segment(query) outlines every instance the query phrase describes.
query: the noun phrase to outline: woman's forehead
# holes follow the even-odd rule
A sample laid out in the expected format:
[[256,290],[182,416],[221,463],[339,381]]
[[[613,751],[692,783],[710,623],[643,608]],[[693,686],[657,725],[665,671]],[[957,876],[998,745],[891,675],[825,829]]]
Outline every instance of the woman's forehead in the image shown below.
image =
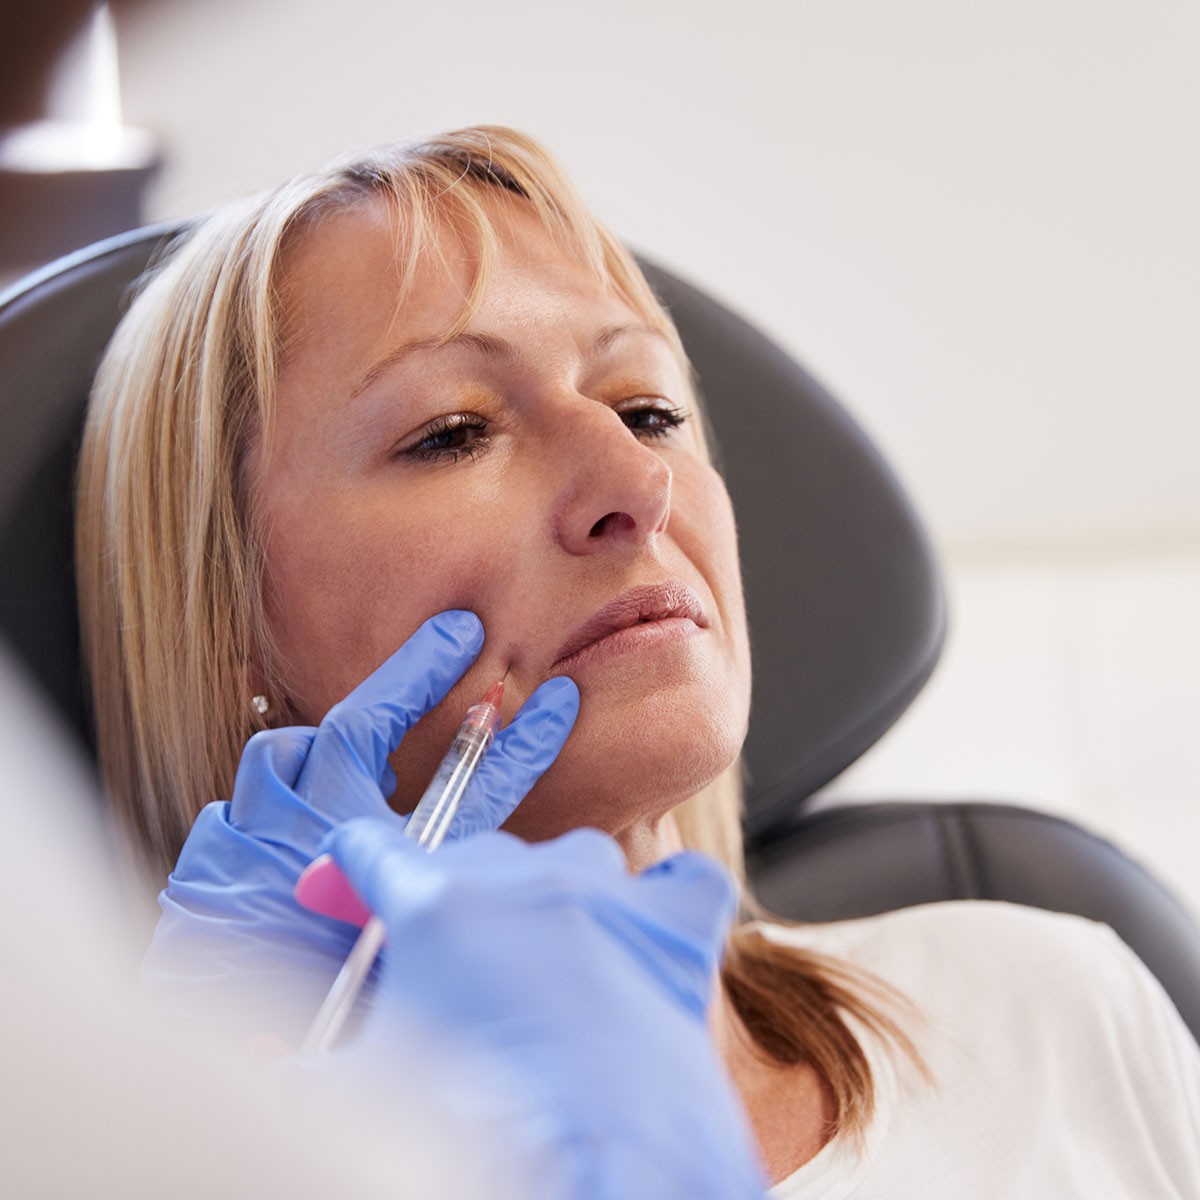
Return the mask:
[[[392,209],[381,201],[369,201],[333,211],[305,228],[287,247],[282,259],[279,291],[288,320],[304,326],[319,325],[339,310],[348,307],[362,310],[374,302],[393,309],[402,290],[424,282],[423,292],[445,292],[447,305],[452,303],[456,289],[464,299],[463,281],[469,288],[469,267],[461,247],[446,235],[427,240],[411,266],[402,230]],[[439,287],[429,287],[435,276]],[[426,296],[427,303],[437,297]]]
[[[489,285],[511,279],[544,290],[557,289],[565,295],[564,309],[605,311],[610,317],[635,313],[606,278],[597,276],[564,247],[518,199],[502,193],[487,202],[488,228],[480,230],[448,217],[416,231],[417,245],[394,204],[380,197],[332,212],[303,231],[286,251],[281,274],[281,343],[288,357],[305,346],[350,336],[357,342],[395,337],[436,338],[461,329],[472,315],[472,289],[485,254],[489,260]],[[506,283],[509,294],[517,285]]]

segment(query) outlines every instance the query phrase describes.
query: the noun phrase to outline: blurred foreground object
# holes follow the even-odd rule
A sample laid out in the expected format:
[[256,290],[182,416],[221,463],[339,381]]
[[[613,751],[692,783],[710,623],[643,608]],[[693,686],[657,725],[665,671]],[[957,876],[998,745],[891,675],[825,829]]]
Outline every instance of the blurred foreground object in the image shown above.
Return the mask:
[[35,59],[14,75],[26,93],[14,94],[11,80],[0,95],[0,276],[11,277],[71,250],[143,223],[143,195],[161,160],[153,137],[146,131],[122,125],[115,30],[108,4],[86,11],[86,6],[26,6],[6,16],[4,74],[10,73],[10,57],[28,47]]
[[197,1200],[218,1195],[233,1200],[279,1195],[317,1200],[339,1194],[365,1198],[513,1196],[477,1133],[469,1140],[443,1116],[437,1129],[418,1103],[419,1083],[432,1068],[418,1051],[405,1056],[405,1088],[383,1088],[351,1067],[307,1081],[301,1076],[233,1054],[225,1042],[192,1025],[178,1026],[136,996],[133,984],[140,947],[113,867],[120,854],[100,815],[89,771],[34,692],[31,682],[0,645],[0,814],[10,852],[6,871],[0,872],[0,941],[7,983],[0,997],[0,1121],[4,1130],[5,1195],[22,1198],[79,1196]]

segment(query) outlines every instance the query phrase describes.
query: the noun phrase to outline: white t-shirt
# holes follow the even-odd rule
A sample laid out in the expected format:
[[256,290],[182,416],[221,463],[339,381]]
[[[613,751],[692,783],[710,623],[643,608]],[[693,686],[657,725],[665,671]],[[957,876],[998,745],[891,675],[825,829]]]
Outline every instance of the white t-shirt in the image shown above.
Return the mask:
[[1200,1050],[1159,983],[1108,927],[1080,918],[1002,903],[966,901],[919,906],[871,918],[794,929],[761,924],[766,936],[854,962],[895,986],[913,1001],[921,1019],[904,1023],[936,1079],[933,1087],[864,1031],[857,1031],[876,1075],[878,1106],[861,1158],[840,1137],[768,1192],[772,1200],[865,1200],[942,1199],[1156,1200],[1168,1197],[1200,1197]]

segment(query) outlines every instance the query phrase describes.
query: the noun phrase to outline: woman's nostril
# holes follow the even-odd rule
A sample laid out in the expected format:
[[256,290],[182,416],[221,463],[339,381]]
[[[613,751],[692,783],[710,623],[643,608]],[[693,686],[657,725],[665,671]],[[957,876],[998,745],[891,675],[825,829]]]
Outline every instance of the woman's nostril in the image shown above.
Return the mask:
[[600,537],[606,534],[629,530],[636,527],[636,522],[630,514],[622,512],[611,512],[596,522],[589,531],[589,537],[593,538]]

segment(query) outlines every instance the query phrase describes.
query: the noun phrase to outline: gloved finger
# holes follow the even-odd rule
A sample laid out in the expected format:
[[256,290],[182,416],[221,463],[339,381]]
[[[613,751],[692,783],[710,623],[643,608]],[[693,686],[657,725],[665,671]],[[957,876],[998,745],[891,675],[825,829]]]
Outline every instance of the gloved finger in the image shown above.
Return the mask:
[[[239,917],[249,929],[248,913],[284,913],[287,920],[293,919],[296,911],[290,900],[291,889],[310,856],[284,838],[277,840],[232,824],[230,803],[217,801],[205,806],[195,821],[159,902],[165,913],[171,904],[186,910],[189,920],[199,928],[214,926],[224,917]],[[300,810],[298,821],[313,852],[330,827],[298,801],[291,792],[283,792],[280,805],[287,821],[293,820],[294,810]]]
[[725,944],[736,913],[737,899],[736,887],[728,871],[712,858],[695,852],[683,851],[649,867],[636,878],[636,890],[640,897],[652,904],[662,920],[680,933],[693,939],[701,946],[710,947],[718,957]]
[[387,760],[411,726],[441,701],[478,655],[485,635],[478,617],[464,610],[447,610],[427,620],[401,648],[328,713],[320,725],[296,787],[312,806],[336,821],[370,813],[382,813],[395,780]]
[[628,951],[643,961],[652,977],[695,1015],[703,1018],[710,1000],[714,976],[719,965],[733,912],[732,882],[716,862],[687,851],[655,865],[640,876],[628,880],[626,902],[619,906],[602,906],[593,913],[594,918],[619,934]]
[[289,846],[301,852],[317,843],[329,828],[329,821],[304,803],[291,789],[312,747],[316,729],[294,726],[258,732],[248,741],[240,760],[228,813],[229,826],[269,844]]
[[395,821],[372,817],[357,817],[338,824],[320,844],[319,852],[331,856],[354,891],[368,909],[382,917],[391,930],[395,922],[434,900],[440,890],[441,875],[431,868],[431,856],[412,839],[407,837]]
[[617,843],[611,836],[589,827],[579,827],[551,840],[536,844],[542,861],[562,870],[567,879],[589,884],[618,882],[623,883],[628,880],[628,868],[624,854]]
[[480,769],[464,796],[446,837],[455,840],[496,829],[504,822],[559,753],[573,728],[579,709],[579,692],[574,682],[565,676],[558,676],[547,681],[537,688],[506,727],[498,733]]
[[235,781],[235,796],[243,781],[249,786],[268,775],[273,776],[286,788],[293,788],[311,748],[317,729],[310,726],[291,726],[257,732],[248,741],[241,756]]

